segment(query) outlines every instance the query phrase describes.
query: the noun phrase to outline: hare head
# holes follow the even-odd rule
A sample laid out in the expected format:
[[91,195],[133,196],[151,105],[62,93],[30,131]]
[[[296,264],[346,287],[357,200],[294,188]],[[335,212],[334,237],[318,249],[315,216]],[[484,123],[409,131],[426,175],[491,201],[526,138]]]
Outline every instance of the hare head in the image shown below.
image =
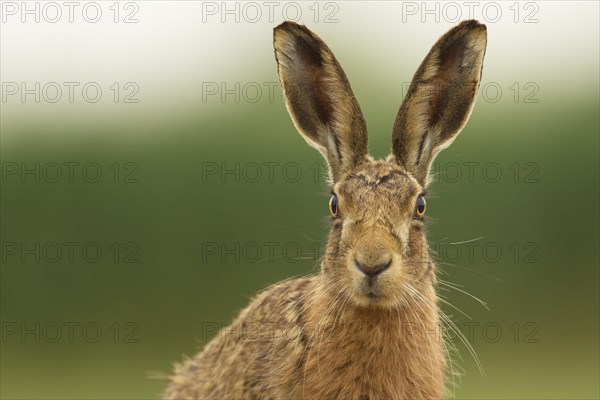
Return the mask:
[[424,230],[425,199],[431,163],[440,151],[450,145],[464,127],[472,110],[480,81],[487,37],[485,26],[473,20],[465,21],[449,31],[437,41],[418,68],[395,120],[392,133],[392,154],[385,160],[374,160],[368,155],[366,123],[345,74],[329,47],[305,26],[286,21],[274,29],[274,45],[280,82],[283,89],[287,108],[298,131],[305,140],[322,154],[329,166],[332,196],[329,205],[333,220],[321,274],[332,293],[344,292],[360,308],[386,308],[399,307],[416,292],[423,292],[433,287],[435,280],[435,267],[430,258]]

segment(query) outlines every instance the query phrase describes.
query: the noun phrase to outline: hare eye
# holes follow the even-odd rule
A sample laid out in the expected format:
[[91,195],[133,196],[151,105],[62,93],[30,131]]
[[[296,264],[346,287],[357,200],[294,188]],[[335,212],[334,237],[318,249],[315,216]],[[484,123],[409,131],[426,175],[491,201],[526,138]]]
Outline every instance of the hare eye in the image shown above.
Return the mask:
[[329,203],[329,210],[332,215],[332,216],[337,217],[339,212],[338,207],[338,199],[336,195],[333,195],[330,200]]
[[415,211],[415,217],[421,220],[426,210],[426,203],[425,199],[421,194],[417,199]]

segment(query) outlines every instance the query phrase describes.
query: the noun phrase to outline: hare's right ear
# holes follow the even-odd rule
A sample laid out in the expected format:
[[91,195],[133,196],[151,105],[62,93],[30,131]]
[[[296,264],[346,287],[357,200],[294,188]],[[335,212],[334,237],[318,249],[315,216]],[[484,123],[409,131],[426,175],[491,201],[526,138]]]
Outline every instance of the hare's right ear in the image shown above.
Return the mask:
[[366,125],[360,108],[354,96],[347,78],[340,65],[329,48],[318,36],[302,25],[287,21],[274,28],[274,46],[280,82],[282,87],[287,108],[298,131],[310,145],[320,151],[328,163],[333,180],[337,181],[344,174],[365,160],[367,156],[367,134]]

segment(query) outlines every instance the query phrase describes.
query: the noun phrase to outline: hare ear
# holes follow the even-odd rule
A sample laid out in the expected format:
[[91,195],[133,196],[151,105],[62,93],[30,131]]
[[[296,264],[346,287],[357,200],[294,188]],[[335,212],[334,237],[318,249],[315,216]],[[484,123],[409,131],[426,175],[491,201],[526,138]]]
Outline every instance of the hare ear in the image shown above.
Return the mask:
[[449,31],[436,42],[420,66],[415,75],[395,120],[392,139],[392,151],[398,163],[402,164],[419,181],[423,187],[427,186],[429,168],[438,152],[450,145],[460,132],[466,123],[472,110],[480,81],[487,39],[486,27],[474,20],[463,22]]
[[337,181],[344,174],[365,160],[367,156],[367,134],[366,125],[360,108],[344,72],[328,46],[315,34],[302,25],[287,21],[274,28],[274,45],[279,77],[288,111],[298,131],[310,145],[320,151],[328,163],[333,180]]

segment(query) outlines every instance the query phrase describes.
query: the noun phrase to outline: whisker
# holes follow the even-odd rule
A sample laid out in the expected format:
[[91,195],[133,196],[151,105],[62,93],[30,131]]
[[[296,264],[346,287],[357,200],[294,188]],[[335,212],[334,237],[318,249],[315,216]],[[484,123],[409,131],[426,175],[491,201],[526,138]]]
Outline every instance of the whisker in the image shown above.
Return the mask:
[[444,281],[440,279],[438,282],[442,285],[443,285],[458,291],[472,298],[481,304],[485,309],[489,311],[490,309],[488,305],[484,301],[469,293],[455,286],[454,286],[448,282]]
[[[447,326],[453,331],[465,346],[473,358],[482,376],[486,376],[482,366],[480,361],[473,347],[468,341],[464,335],[456,325],[441,309],[438,309],[440,317],[448,324]],[[408,282],[406,288],[414,293],[413,294],[424,302],[432,307],[435,307],[430,300],[426,298],[413,287]]]

